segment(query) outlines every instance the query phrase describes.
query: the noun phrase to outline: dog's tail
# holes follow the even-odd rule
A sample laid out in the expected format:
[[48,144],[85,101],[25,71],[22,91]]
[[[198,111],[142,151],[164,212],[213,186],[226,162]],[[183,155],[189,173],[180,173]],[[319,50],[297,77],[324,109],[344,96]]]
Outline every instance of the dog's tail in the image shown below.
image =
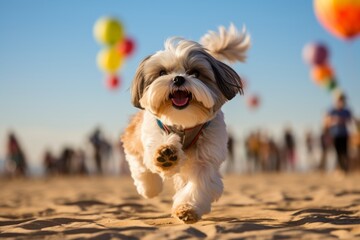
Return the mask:
[[221,61],[228,60],[226,61],[233,62],[239,61],[244,62],[246,59],[246,53],[250,46],[251,45],[250,36],[246,31],[245,26],[240,33],[234,25],[235,24],[231,24],[228,30],[223,26],[219,26],[219,32],[209,31],[206,35],[201,38],[201,44],[209,51],[212,56]]

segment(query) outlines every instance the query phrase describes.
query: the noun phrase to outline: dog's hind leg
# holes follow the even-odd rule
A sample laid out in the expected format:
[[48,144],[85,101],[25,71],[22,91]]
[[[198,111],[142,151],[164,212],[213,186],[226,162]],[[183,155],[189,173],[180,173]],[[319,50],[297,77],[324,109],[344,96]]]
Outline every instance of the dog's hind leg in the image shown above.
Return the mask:
[[173,215],[181,220],[186,223],[193,223],[199,220],[203,214],[209,213],[211,209],[211,203],[216,200],[220,197],[223,191],[223,185],[219,171],[215,168],[210,166],[206,166],[201,169],[194,169],[190,175],[183,177],[181,175],[175,176],[174,180],[177,187],[177,191],[173,198],[174,202],[173,207]]

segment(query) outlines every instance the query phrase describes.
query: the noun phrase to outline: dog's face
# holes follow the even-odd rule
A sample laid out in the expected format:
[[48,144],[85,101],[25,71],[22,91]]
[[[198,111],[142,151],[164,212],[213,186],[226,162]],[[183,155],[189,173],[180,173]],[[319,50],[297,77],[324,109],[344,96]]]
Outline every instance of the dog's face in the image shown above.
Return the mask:
[[134,106],[145,109],[151,112],[167,125],[175,125],[187,128],[209,121],[227,100],[231,99],[238,93],[242,93],[242,88],[241,79],[233,69],[213,57],[198,43],[181,39],[171,39],[165,42],[165,50],[160,51],[144,59],[138,68],[133,83],[131,91]]

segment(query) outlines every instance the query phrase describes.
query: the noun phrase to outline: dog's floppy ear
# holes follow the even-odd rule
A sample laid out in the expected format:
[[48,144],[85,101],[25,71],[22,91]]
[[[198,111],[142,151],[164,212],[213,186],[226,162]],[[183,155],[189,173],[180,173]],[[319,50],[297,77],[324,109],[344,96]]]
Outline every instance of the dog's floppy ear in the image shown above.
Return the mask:
[[217,60],[211,56],[209,56],[210,62],[211,65],[216,79],[216,82],[219,88],[225,97],[229,100],[230,100],[238,94],[243,94],[243,87],[241,79],[239,75],[230,67],[224,63],[220,61]]
[[138,108],[143,109],[143,108],[140,103],[140,100],[142,97],[145,86],[144,70],[144,66],[146,62],[151,56],[151,55],[147,57],[140,63],[140,64],[136,71],[135,76],[132,83],[131,90],[131,100],[133,105]]

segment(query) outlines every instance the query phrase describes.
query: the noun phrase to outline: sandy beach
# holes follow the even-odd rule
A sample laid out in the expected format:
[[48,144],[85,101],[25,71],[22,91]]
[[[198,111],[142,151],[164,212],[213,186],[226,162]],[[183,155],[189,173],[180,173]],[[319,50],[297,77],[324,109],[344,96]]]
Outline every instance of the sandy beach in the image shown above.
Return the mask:
[[173,189],[169,181],[166,185],[164,191],[161,195],[153,199],[143,199],[137,194],[130,178],[124,177],[79,177],[39,179],[18,179],[12,180],[0,179],[0,238],[21,239],[186,239],[190,238],[207,239],[349,239],[360,238],[360,175],[354,174],[347,176],[337,173],[324,174],[318,173],[300,174],[234,175],[224,177],[225,190],[221,199],[214,204],[211,214],[205,215],[202,220],[194,224],[186,225],[170,216]]

